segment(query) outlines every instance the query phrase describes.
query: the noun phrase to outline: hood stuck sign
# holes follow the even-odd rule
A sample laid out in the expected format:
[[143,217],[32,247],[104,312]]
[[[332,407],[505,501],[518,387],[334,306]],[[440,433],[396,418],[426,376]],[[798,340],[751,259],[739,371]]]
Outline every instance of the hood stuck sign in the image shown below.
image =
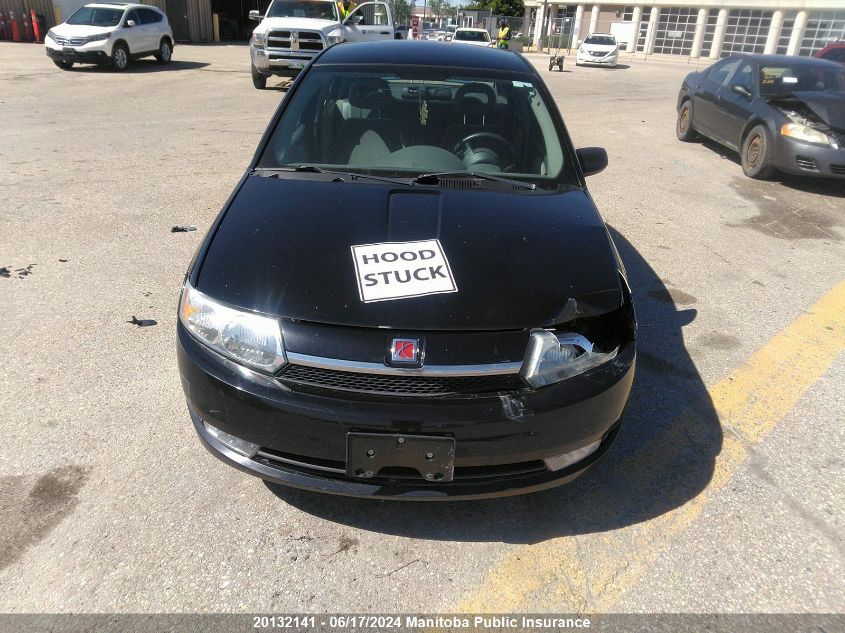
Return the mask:
[[360,298],[365,303],[406,298],[436,294],[458,292],[447,259],[438,239],[422,240],[423,241],[383,243],[351,246]]

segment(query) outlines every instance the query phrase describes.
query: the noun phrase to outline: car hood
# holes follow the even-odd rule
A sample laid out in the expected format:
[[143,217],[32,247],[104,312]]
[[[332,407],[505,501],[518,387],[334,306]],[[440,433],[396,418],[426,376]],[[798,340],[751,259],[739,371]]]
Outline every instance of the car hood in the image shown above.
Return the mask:
[[63,23],[51,29],[56,34],[63,37],[87,37],[93,35],[109,32],[116,30],[117,26],[108,27],[85,25],[74,25]]
[[254,32],[263,33],[276,28],[291,29],[311,31],[320,31],[324,33],[328,33],[333,30],[341,27],[340,23],[335,21],[329,20],[289,17],[274,17],[272,18],[265,18],[254,30]]
[[492,42],[467,41],[465,40],[457,40],[453,38],[451,43],[457,44],[477,46],[488,47],[492,47]]
[[602,45],[586,44],[582,44],[581,48],[588,52],[606,53],[610,53],[618,50],[618,46],[614,45]]
[[845,129],[845,92],[839,91],[796,91],[785,97],[769,100],[772,105],[786,105],[795,100],[804,104],[824,123],[833,128]]
[[[620,306],[620,281],[616,257],[605,226],[587,192],[579,189],[557,194],[515,194],[492,190],[457,190],[356,183],[344,183],[249,176],[235,195],[209,245],[194,282],[198,289],[215,299],[237,307],[312,322],[401,329],[444,330],[492,330],[548,327],[581,317],[610,312]],[[404,241],[439,239],[458,292],[366,303],[361,300],[351,246]]]

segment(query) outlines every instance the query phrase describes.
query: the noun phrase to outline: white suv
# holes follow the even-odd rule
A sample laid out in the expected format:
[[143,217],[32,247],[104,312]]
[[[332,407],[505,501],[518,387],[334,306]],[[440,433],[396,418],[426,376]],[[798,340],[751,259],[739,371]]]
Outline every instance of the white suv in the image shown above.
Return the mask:
[[152,55],[162,64],[170,63],[172,57],[173,35],[166,15],[159,9],[153,6],[115,2],[102,2],[84,5],[63,23],[49,30],[45,39],[46,53],[58,67],[67,70],[75,63],[110,64],[116,70],[121,71],[127,68],[131,59]]

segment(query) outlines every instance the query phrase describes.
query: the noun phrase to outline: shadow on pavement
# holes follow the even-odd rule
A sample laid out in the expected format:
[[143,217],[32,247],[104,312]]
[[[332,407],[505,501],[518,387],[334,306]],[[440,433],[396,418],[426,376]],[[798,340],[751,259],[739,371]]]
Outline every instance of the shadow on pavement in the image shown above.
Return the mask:
[[[183,61],[174,60],[167,64],[160,64],[153,58],[148,59],[147,58],[132,61],[126,70],[122,72],[126,74],[191,70],[209,66],[210,64],[205,62]],[[104,65],[85,65],[75,66],[70,70],[73,72],[115,72],[110,66]]]
[[[722,431],[708,392],[684,345],[681,329],[696,317],[695,309],[678,309],[671,298],[678,295],[678,289],[667,289],[658,275],[625,238],[611,228],[612,235],[624,260],[634,295],[639,324],[637,377],[620,434],[608,454],[583,476],[566,486],[530,495],[469,502],[415,503],[359,499],[317,494],[265,483],[278,498],[306,512],[335,522],[371,531],[425,539],[522,543],[534,543],[561,536],[608,531],[646,521],[685,504],[700,493],[712,477],[715,458],[722,446]],[[688,294],[685,302],[695,301]]]

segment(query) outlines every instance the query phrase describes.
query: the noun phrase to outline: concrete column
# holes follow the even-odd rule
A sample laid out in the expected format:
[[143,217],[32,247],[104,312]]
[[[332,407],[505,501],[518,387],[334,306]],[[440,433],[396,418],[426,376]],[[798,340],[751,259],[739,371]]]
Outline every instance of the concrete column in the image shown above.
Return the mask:
[[716,26],[709,56],[710,59],[719,59],[724,38],[727,20],[729,12],[727,9],[720,9],[717,18]]
[[699,58],[703,42],[707,20],[708,10],[703,8],[698,11],[696,24],[690,56],[693,58]]
[[520,30],[524,33],[526,37],[529,31],[531,16],[531,7],[525,7],[522,25]]
[[631,53],[636,52],[636,47],[640,29],[642,9],[640,6],[635,6],[633,10],[632,21],[634,25],[632,41],[629,41],[626,48],[626,52]]
[[645,54],[648,55],[653,53],[656,37],[657,24],[659,19],[660,11],[659,7],[652,7],[650,14],[645,43]]
[[574,48],[578,46],[578,40],[581,39],[581,27],[583,19],[584,5],[578,4],[576,8],[572,33],[572,40],[569,47]]
[[556,4],[550,4],[548,7],[548,14],[546,30],[546,34],[549,38],[552,36],[554,31],[555,19],[557,15],[558,5]]
[[799,53],[805,30],[807,25],[808,15],[807,11],[801,11],[797,14],[791,34],[787,51],[787,55],[796,55]]
[[784,13],[780,10],[774,11],[770,25],[764,50],[764,54],[772,54],[776,52],[782,28]]
[[534,39],[533,44],[537,52],[543,53],[539,42],[543,33],[543,27],[545,11],[547,6],[545,3],[538,6],[536,11],[534,31]]
[[589,28],[589,34],[591,34],[597,30],[599,17],[600,9],[599,5],[593,5],[591,11],[590,23]]

